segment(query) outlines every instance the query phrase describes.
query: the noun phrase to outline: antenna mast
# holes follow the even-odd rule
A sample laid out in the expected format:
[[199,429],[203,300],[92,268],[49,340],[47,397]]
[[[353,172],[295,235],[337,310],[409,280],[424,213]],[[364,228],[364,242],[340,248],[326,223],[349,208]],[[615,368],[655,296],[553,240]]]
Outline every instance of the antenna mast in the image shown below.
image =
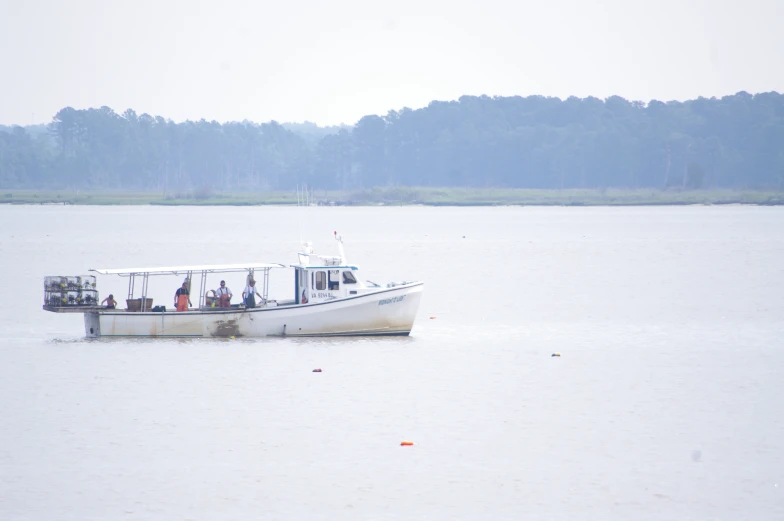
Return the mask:
[[334,237],[337,242],[338,242],[338,246],[340,254],[342,264],[346,264],[347,262],[344,251],[343,244],[342,236],[338,236],[336,231],[334,231]]

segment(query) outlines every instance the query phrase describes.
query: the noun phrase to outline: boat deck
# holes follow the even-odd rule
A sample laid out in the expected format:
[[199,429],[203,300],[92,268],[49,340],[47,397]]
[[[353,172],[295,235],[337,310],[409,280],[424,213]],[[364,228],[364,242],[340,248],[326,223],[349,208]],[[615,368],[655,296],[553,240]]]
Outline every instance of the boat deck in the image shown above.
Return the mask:
[[73,306],[53,306],[43,305],[42,308],[46,311],[58,313],[86,313],[95,312],[108,309],[106,307],[100,306],[75,305]]

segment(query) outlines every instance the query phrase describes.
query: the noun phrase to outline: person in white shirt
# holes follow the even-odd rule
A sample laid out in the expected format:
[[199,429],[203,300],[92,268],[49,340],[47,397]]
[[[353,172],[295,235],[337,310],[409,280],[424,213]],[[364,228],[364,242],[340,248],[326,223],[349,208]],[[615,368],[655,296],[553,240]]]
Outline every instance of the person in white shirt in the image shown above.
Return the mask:
[[222,308],[228,308],[231,306],[230,302],[233,295],[230,289],[225,285],[225,281],[221,279],[220,283],[220,287],[216,291],[216,297],[219,301],[219,306]]
[[247,309],[256,307],[256,303],[255,296],[256,294],[260,299],[264,298],[257,292],[255,285],[255,280],[251,279],[245,288],[242,295]]

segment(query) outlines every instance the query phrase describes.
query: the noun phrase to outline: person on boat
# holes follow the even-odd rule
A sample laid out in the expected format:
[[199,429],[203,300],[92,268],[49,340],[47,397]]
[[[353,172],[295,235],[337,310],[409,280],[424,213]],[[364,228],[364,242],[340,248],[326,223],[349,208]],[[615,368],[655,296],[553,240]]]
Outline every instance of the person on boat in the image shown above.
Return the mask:
[[189,296],[188,286],[187,282],[183,282],[182,287],[177,290],[175,294],[175,299],[174,303],[177,311],[187,311],[189,306],[192,306]]
[[225,285],[225,281],[221,279],[220,283],[220,287],[216,291],[216,296],[219,300],[219,306],[222,308],[230,308],[231,306],[230,302],[233,295],[230,289]]
[[256,308],[256,303],[255,296],[258,295],[260,299],[264,298],[257,292],[255,285],[255,280],[251,278],[248,283],[243,292],[242,296],[245,303],[246,308]]
[[106,308],[109,309],[115,309],[117,304],[113,297],[113,294],[110,294],[108,297],[101,302],[101,305],[105,305],[103,304],[106,303]]

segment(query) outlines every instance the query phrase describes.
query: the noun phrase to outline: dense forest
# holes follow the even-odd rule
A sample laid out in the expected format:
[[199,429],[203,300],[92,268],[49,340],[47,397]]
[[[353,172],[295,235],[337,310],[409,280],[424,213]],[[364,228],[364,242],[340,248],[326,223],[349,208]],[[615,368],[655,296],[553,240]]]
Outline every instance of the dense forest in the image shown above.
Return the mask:
[[107,107],[78,110],[68,107],[57,112],[50,124],[31,127],[0,127],[0,188],[31,188],[176,191],[245,191],[292,190],[298,183],[316,188],[349,190],[381,186],[498,187],[521,188],[650,188],[673,189],[724,188],[782,189],[784,185],[784,95],[773,92],[753,95],[743,92],[717,99],[642,103],[615,96],[604,100],[595,98],[509,97],[465,96],[450,102],[434,101],[423,109],[391,111],[386,116],[366,115],[353,126],[323,128],[310,124],[197,121],[176,122],[128,110],[120,114]]

